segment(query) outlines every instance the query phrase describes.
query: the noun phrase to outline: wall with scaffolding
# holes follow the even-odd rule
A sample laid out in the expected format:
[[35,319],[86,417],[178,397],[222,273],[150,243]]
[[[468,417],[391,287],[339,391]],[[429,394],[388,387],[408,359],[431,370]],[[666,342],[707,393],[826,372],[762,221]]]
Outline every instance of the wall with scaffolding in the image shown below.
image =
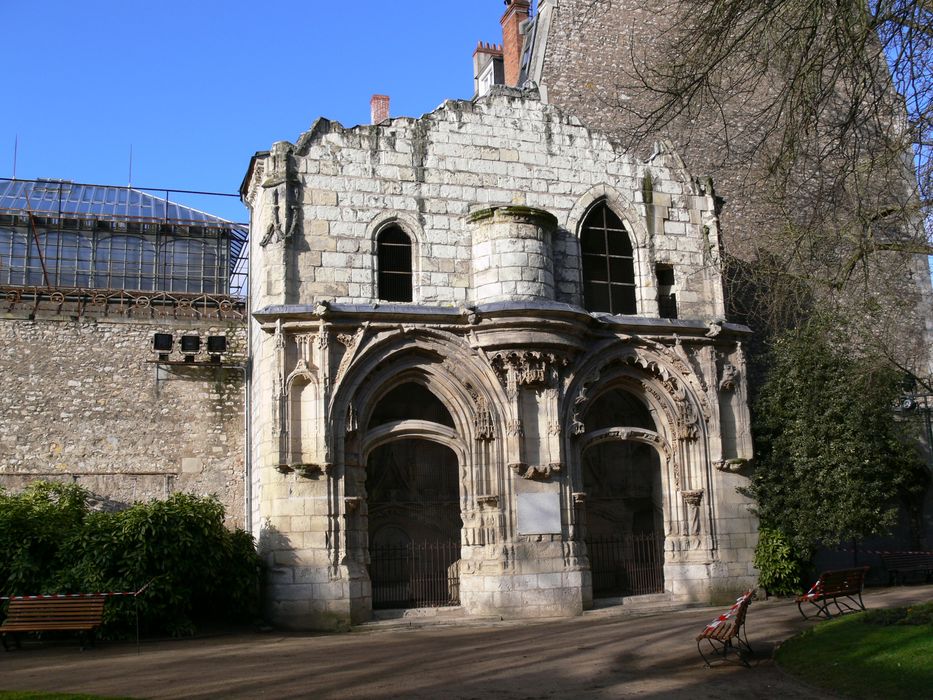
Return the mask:
[[244,396],[246,371],[246,226],[202,211],[180,200],[207,194],[172,190],[151,191],[49,180],[0,180],[0,373],[5,385],[0,397],[0,486],[16,490],[36,479],[74,481],[90,489],[102,506],[112,508],[181,491],[217,495],[226,507],[230,525],[244,524]]

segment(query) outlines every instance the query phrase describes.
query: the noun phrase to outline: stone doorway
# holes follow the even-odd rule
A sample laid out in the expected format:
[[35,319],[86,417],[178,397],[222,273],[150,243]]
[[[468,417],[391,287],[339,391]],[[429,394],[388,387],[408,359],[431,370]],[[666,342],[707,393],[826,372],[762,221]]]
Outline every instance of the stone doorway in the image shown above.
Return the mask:
[[660,462],[656,450],[648,444],[633,442],[611,442],[591,447],[584,453],[583,468],[584,487],[587,493],[586,508],[586,540],[592,574],[594,598],[629,596],[663,592],[663,520],[660,495]]
[[459,606],[459,565],[462,526],[458,459],[454,451],[430,433],[448,430],[454,426],[449,412],[433,394],[420,384],[407,383],[389,392],[378,404],[370,421],[370,428],[401,429],[416,423],[425,437],[413,437],[407,429],[402,436],[379,445],[369,453],[366,470],[366,489],[368,510],[369,566],[373,609]]
[[[664,538],[663,495],[660,454],[653,445],[640,440],[619,439],[599,442],[585,449],[582,456],[582,475],[586,501],[586,541],[592,576],[594,599],[659,593],[664,591]],[[635,396],[618,389],[607,392],[595,402],[586,420],[587,433],[592,435],[614,429],[623,435],[627,429],[639,429],[647,434],[656,430],[652,414]]]
[[374,608],[440,607],[459,604],[459,572],[461,519],[459,497],[457,460],[453,451],[439,444],[424,440],[406,439],[384,445],[374,450],[367,465],[367,488],[369,512],[370,572]]

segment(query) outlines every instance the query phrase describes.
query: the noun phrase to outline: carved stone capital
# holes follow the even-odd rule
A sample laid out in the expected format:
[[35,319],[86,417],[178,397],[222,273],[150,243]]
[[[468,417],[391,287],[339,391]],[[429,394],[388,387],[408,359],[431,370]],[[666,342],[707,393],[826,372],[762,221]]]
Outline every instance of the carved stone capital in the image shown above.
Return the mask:
[[499,503],[499,496],[494,494],[485,494],[483,495],[478,495],[476,498],[477,505],[483,508],[497,508]]
[[703,489],[693,490],[683,491],[682,494],[685,503],[695,508],[700,507],[704,493]]
[[347,514],[351,514],[356,513],[359,509],[362,503],[363,499],[360,497],[353,496],[353,497],[344,497],[345,510]]
[[519,387],[527,386],[554,387],[557,383],[560,369],[568,364],[568,359],[558,353],[522,350],[499,351],[490,358],[490,363],[497,374],[501,383],[505,386],[510,396],[514,398]]

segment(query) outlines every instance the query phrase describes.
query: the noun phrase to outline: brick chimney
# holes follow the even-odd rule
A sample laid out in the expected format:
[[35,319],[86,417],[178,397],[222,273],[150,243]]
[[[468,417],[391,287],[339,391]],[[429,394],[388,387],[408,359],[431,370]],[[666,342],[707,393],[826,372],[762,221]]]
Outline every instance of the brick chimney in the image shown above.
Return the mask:
[[520,25],[530,17],[530,0],[504,0],[507,7],[500,21],[503,33],[504,77],[505,85],[512,87],[517,87],[520,73],[523,37],[520,31]]
[[374,125],[379,124],[389,119],[390,113],[390,96],[376,94],[371,97],[371,123]]

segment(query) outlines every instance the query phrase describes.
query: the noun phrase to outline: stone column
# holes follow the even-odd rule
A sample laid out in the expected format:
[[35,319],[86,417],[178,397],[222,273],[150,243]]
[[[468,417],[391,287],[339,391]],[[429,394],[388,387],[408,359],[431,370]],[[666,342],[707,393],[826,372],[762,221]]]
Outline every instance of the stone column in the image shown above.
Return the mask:
[[511,205],[490,207],[473,212],[468,219],[472,229],[473,253],[473,278],[474,300],[477,304],[505,301],[554,299],[554,281],[551,238],[557,224],[556,218],[546,211],[528,207]]

